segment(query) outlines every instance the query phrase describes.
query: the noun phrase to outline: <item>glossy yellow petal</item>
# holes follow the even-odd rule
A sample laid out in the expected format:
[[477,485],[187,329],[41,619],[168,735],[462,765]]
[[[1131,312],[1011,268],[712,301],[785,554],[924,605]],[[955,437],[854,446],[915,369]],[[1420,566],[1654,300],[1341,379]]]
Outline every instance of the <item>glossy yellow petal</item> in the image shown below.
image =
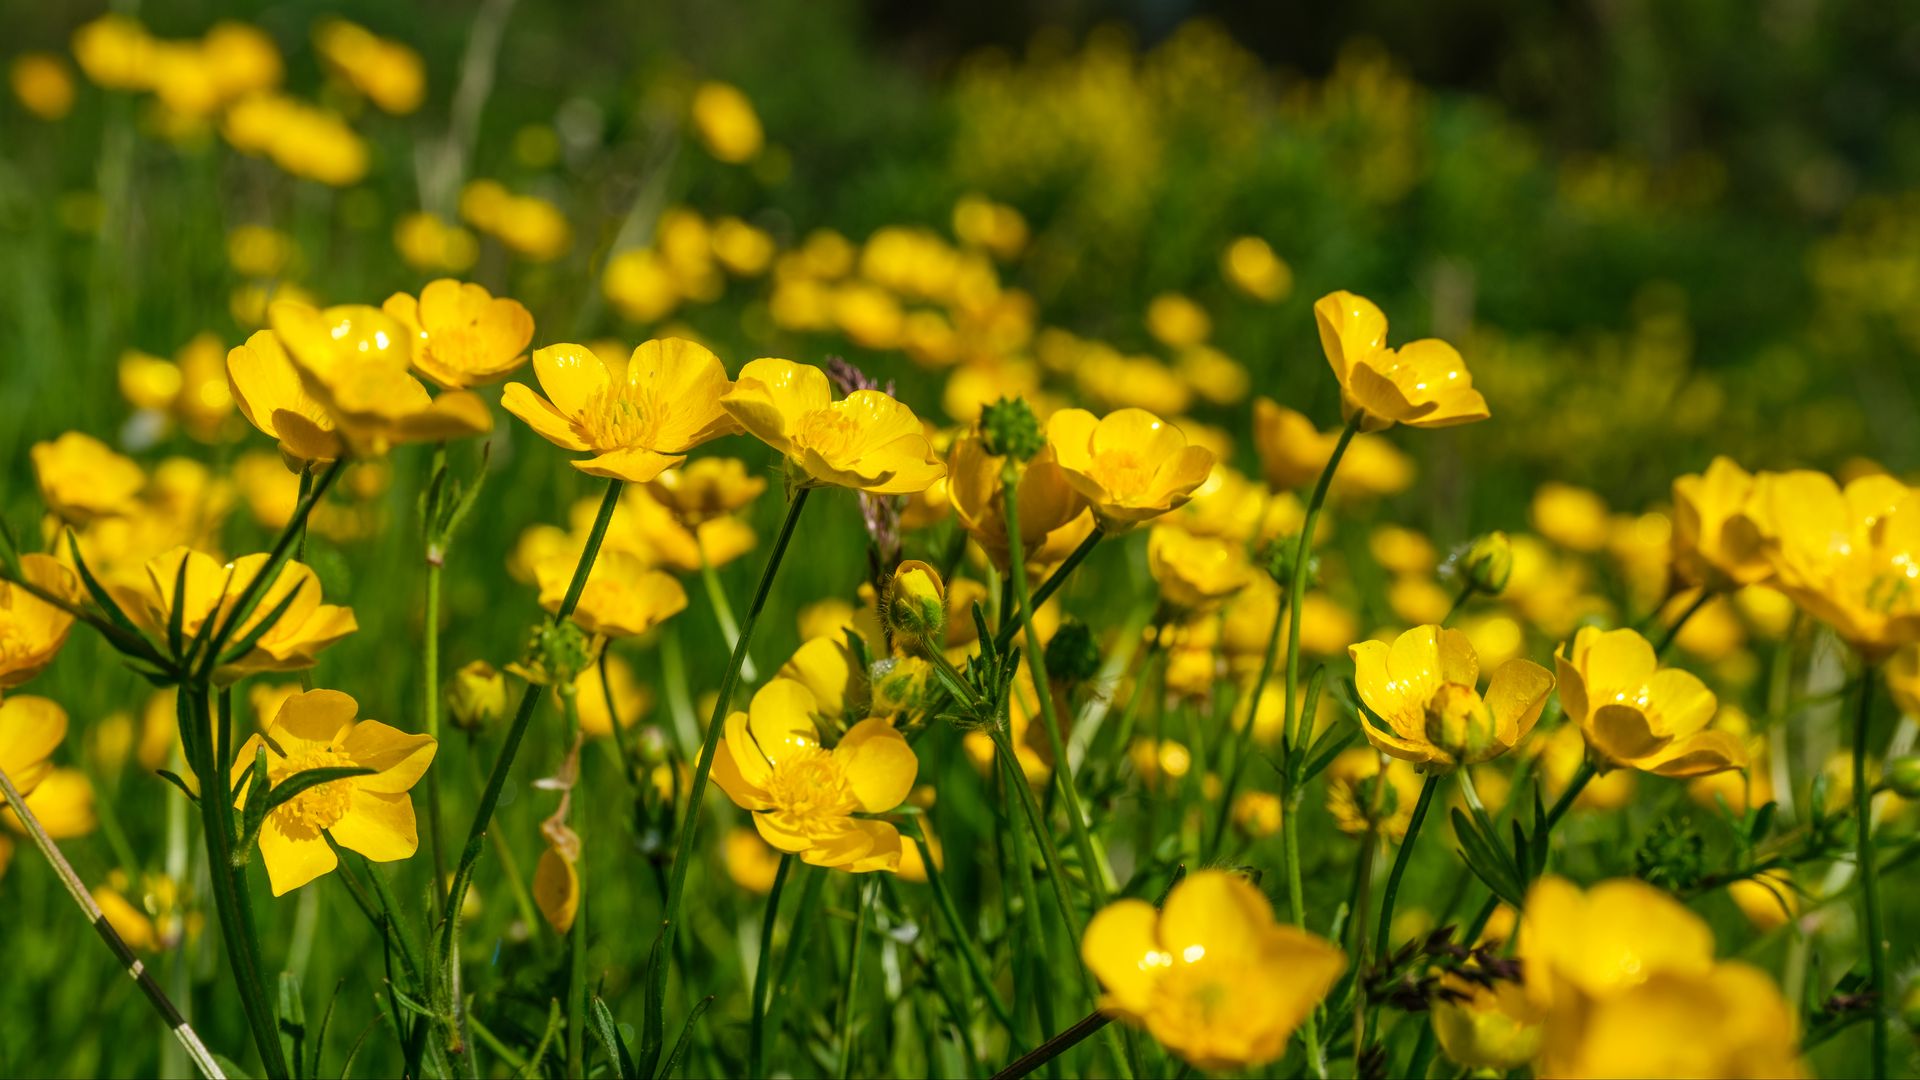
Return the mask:
[[1595,750],[1613,762],[1623,764],[1655,753],[1666,743],[1665,737],[1655,732],[1648,716],[1640,709],[1627,704],[1607,703],[1594,710],[1586,727],[1588,739]]
[[270,814],[259,832],[259,850],[268,875],[272,894],[277,897],[302,886],[331,871],[337,866],[337,858],[323,836],[313,830],[289,831],[278,814]]
[[1243,957],[1255,953],[1266,931],[1274,925],[1269,901],[1250,881],[1238,874],[1219,870],[1201,870],[1188,875],[1170,894],[1161,913],[1158,931],[1159,941],[1175,965],[1197,963],[1210,956]]
[[610,377],[604,362],[589,349],[576,344],[558,344],[535,350],[533,354],[534,371],[544,393],[561,415],[571,418],[579,417],[596,395],[602,394],[610,383]]
[[51,771],[49,758],[65,736],[68,726],[68,716],[63,708],[50,699],[29,695],[16,695],[0,700],[0,769],[4,769],[22,794],[29,794]]
[[889,811],[899,806],[911,790],[918,771],[918,760],[905,738],[885,719],[871,718],[852,726],[833,751],[862,810],[872,813]]
[[431,735],[406,733],[376,720],[363,720],[356,723],[340,744],[340,749],[358,766],[377,769],[378,773],[353,779],[356,790],[393,794],[408,792],[424,774],[436,755],[437,743]]
[[1161,948],[1157,931],[1159,914],[1147,901],[1128,898],[1111,903],[1088,922],[1081,943],[1082,960],[1107,992],[1101,1002],[1102,1009],[1136,1018],[1143,1016],[1149,1009],[1156,980],[1170,965],[1170,956]]
[[771,773],[771,768],[753,745],[746,731],[746,713],[736,712],[731,715],[726,724],[728,734],[717,749],[711,772],[712,778],[737,806],[750,811],[761,811],[773,808],[765,792],[756,782],[746,779],[745,768],[758,767],[762,780]]
[[578,434],[572,421],[547,400],[522,383],[515,382],[506,384],[501,399],[502,406],[526,423],[544,439],[564,449],[575,451],[585,451],[592,449]]
[[1705,728],[1712,720],[1718,705],[1716,697],[1699,678],[1689,672],[1675,668],[1664,668],[1655,673],[1648,683],[1648,693],[1658,712],[1662,733],[1671,737],[1688,736]]
[[358,709],[357,702],[347,694],[327,689],[317,689],[288,697],[274,720],[268,735],[289,758],[330,748],[338,744],[353,728]]
[[418,848],[417,822],[411,799],[406,793],[388,794],[362,789],[355,791],[349,811],[327,830],[335,841],[375,862],[394,861],[411,857]]
[[1675,740],[1655,754],[1634,763],[1638,767],[1660,775],[1674,777],[1691,777],[1747,767],[1748,752],[1741,739],[1726,731],[1706,730]]
[[1490,679],[1484,698],[1487,706],[1509,746],[1515,745],[1530,732],[1541,714],[1555,684],[1554,676],[1539,664],[1523,659],[1513,659],[1496,669]]
[[1336,377],[1345,386],[1355,365],[1385,346],[1388,328],[1386,318],[1379,308],[1367,299],[1343,290],[1325,295],[1314,304],[1315,318],[1324,352]]
[[802,685],[791,680],[775,678],[756,692],[750,704],[748,729],[753,743],[768,761],[776,765],[798,752],[816,749],[821,745],[814,721],[817,705],[811,693]]

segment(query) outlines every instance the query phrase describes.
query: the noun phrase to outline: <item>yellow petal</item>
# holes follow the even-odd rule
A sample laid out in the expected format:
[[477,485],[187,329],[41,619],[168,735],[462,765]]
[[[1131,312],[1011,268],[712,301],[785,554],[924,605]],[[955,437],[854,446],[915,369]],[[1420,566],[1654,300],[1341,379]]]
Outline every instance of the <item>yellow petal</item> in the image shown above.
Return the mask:
[[30,793],[52,769],[48,759],[64,738],[68,725],[68,716],[64,709],[50,699],[29,695],[17,695],[0,700],[0,769],[4,769],[22,794]]
[[1718,730],[1707,730],[1676,740],[1655,754],[1634,764],[1639,767],[1663,776],[1678,777],[1692,777],[1746,767],[1749,755],[1741,740],[1729,732]]
[[862,810],[872,813],[889,811],[899,806],[911,791],[918,769],[917,757],[903,736],[887,720],[872,718],[857,723],[842,739],[832,753],[840,764]]
[[1190,874],[1170,893],[1160,917],[1158,934],[1161,945],[1169,953],[1173,964],[1195,964],[1212,955],[1217,958],[1250,956],[1274,922],[1270,902],[1251,882],[1238,874],[1219,870],[1203,870]]
[[1647,716],[1639,709],[1626,704],[1607,703],[1594,711],[1587,726],[1588,737],[1595,749],[1614,762],[1624,763],[1652,754],[1664,745],[1666,739],[1654,732]]
[[431,735],[405,733],[379,721],[365,720],[356,724],[343,741],[340,747],[356,766],[378,769],[376,774],[354,778],[355,790],[395,794],[409,791],[421,777],[435,757],[438,745]]
[[334,690],[317,689],[288,697],[273,722],[268,734],[288,757],[298,757],[305,753],[332,748],[351,730],[359,707],[352,697]]
[[1655,673],[1648,684],[1648,692],[1658,712],[1662,734],[1672,737],[1686,736],[1702,730],[1710,723],[1717,709],[1717,699],[1701,680],[1689,672],[1675,668],[1666,668]]
[[1341,290],[1326,295],[1315,303],[1314,312],[1324,352],[1336,377],[1344,387],[1355,364],[1384,347],[1387,336],[1387,320],[1379,308],[1366,298]]
[[1098,912],[1087,925],[1081,943],[1082,960],[1107,991],[1101,1008],[1137,1018],[1145,1014],[1151,1005],[1154,984],[1170,963],[1160,946],[1157,934],[1158,912],[1146,901],[1132,898],[1117,901]]
[[542,853],[537,865],[532,888],[534,898],[543,916],[556,933],[563,935],[569,933],[577,914],[579,897],[578,875],[574,865],[550,845]]
[[791,680],[775,678],[756,692],[749,707],[749,729],[753,742],[769,762],[777,763],[802,750],[819,747],[819,738],[813,717],[818,706],[804,686]]
[[503,391],[501,402],[504,408],[527,423],[535,432],[548,441],[567,450],[586,451],[592,448],[579,437],[571,421],[553,405],[524,384],[516,382],[507,384]]
[[579,416],[593,397],[605,390],[611,380],[605,365],[591,350],[577,344],[555,344],[534,351],[533,360],[535,374],[545,394],[560,414],[569,418]]
[[376,863],[410,858],[418,848],[417,823],[410,797],[405,794],[386,794],[364,790],[355,790],[348,812],[327,831],[342,846],[357,852]]
[[[744,748],[749,763],[757,763],[760,769],[770,771],[765,762],[752,747],[742,744],[732,735],[722,740],[714,758],[711,775],[712,779],[737,806],[750,811],[770,810],[771,806],[763,789],[745,778],[737,750]],[[734,728],[733,718],[738,718],[743,738],[746,714],[735,712],[726,725],[730,733]]]
[[1497,668],[1490,679],[1484,700],[1500,731],[1512,734],[1507,745],[1515,745],[1531,731],[1555,685],[1554,676],[1539,664],[1523,659],[1513,659]]
[[284,828],[279,814],[270,814],[259,833],[259,851],[266,868],[273,896],[280,896],[333,870],[338,865],[336,857],[324,838],[317,832],[307,832],[298,836],[292,835]]

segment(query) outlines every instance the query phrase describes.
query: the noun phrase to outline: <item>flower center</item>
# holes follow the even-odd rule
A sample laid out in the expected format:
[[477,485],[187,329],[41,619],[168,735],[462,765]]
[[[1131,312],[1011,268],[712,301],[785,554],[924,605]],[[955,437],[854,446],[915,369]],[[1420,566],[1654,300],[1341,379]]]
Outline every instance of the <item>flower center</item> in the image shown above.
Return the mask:
[[623,382],[613,382],[594,393],[583,407],[577,421],[583,439],[596,450],[603,451],[627,448],[650,448],[654,445],[666,414],[666,406],[650,389]]
[[1250,998],[1241,965],[1196,957],[1194,961],[1172,963],[1155,982],[1151,1009],[1158,1029],[1167,1031],[1171,1042],[1189,1054],[1204,1056],[1252,1038],[1261,1026],[1252,1002],[1259,999],[1257,994]]
[[1114,496],[1123,498],[1144,493],[1150,485],[1154,470],[1135,453],[1124,449],[1105,449],[1094,455],[1089,471],[1092,478]]
[[[297,833],[317,833],[338,824],[351,807],[353,788],[347,778],[317,784],[299,793],[274,811],[283,826],[293,825]],[[269,768],[269,780],[275,786],[302,772],[320,768],[350,766],[354,764],[346,755],[324,749],[304,751]]]
[[775,765],[767,786],[768,795],[775,808],[772,812],[781,816],[794,831],[810,833],[831,819],[845,817],[856,809],[858,805],[844,771],[828,751],[816,746],[794,751]]
[[811,449],[828,461],[843,461],[852,456],[859,443],[860,429],[857,421],[843,410],[829,406],[811,411],[801,417],[790,437],[792,444],[799,449]]

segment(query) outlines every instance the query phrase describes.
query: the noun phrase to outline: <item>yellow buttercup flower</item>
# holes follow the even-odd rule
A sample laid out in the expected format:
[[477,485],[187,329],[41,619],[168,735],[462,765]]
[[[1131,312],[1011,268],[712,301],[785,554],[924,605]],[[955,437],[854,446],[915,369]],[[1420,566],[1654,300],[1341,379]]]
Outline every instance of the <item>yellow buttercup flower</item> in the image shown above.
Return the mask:
[[1426,624],[1401,634],[1391,646],[1374,640],[1355,644],[1348,649],[1356,665],[1355,683],[1364,702],[1390,729],[1383,731],[1370,722],[1362,726],[1367,739],[1381,752],[1410,761],[1430,771],[1450,771],[1462,764],[1476,764],[1508,752],[1532,730],[1554,686],[1554,676],[1538,664],[1522,659],[1510,660],[1494,671],[1484,697],[1477,690],[1479,659],[1465,632]]
[[713,778],[737,805],[750,811],[761,836],[776,849],[800,855],[809,864],[860,872],[900,867],[902,840],[893,824],[868,816],[894,810],[910,793],[919,765],[910,744],[884,719],[870,718],[853,725],[831,750],[823,746],[814,719],[818,706],[812,694],[798,682],[777,677],[755,693],[748,712],[735,712],[726,719],[726,733],[714,762]]
[[1603,499],[1595,492],[1563,483],[1548,482],[1536,491],[1529,510],[1530,523],[1539,534],[1569,550],[1586,553],[1596,552],[1606,544],[1610,530],[1609,510]]
[[704,457],[662,472],[649,482],[648,491],[684,523],[695,525],[737,512],[753,502],[767,489],[766,479],[749,472],[745,462],[732,457]]
[[1308,417],[1263,396],[1255,399],[1253,410],[1253,438],[1266,484],[1275,491],[1286,491],[1313,483],[1324,469],[1337,437],[1323,435]]
[[1378,431],[1399,423],[1415,427],[1444,427],[1484,420],[1490,415],[1484,398],[1472,386],[1470,373],[1455,347],[1437,339],[1421,339],[1395,349],[1387,347],[1387,318],[1371,301],[1346,291],[1336,291],[1315,302],[1315,313],[1325,354],[1341,386],[1344,414],[1350,422],[1359,414],[1361,431]]
[[1671,539],[1674,567],[1691,583],[1712,589],[1759,583],[1773,576],[1773,567],[1765,555],[1760,527],[1750,513],[1755,478],[1726,456],[1715,457],[1703,474],[1682,475],[1672,482],[1673,510]]
[[261,330],[227,353],[227,374],[231,395],[248,421],[265,434],[278,440],[283,458],[298,462],[332,461],[342,454],[342,444],[332,416],[303,388],[300,375],[277,336],[271,330]]
[[360,767],[376,771],[314,785],[268,812],[259,834],[259,846],[274,896],[281,895],[333,870],[338,862],[327,838],[378,863],[412,857],[418,845],[415,812],[408,794],[434,758],[438,746],[432,736],[408,734],[375,720],[356,720],[358,705],[354,698],[334,690],[312,690],[287,699],[266,735],[251,735],[234,761],[229,782],[239,786],[235,806],[244,807],[249,787],[261,779],[248,773],[259,747],[266,746],[268,783],[277,786],[299,773],[319,768]]
[[65,63],[57,56],[45,53],[24,53],[15,58],[10,69],[10,83],[15,96],[28,111],[43,120],[60,120],[71,110],[75,95],[74,80]]
[[1173,349],[1183,349],[1203,343],[1211,333],[1211,320],[1204,308],[1187,296],[1172,292],[1156,295],[1150,302],[1146,317],[1149,333],[1163,344]]
[[0,767],[23,795],[30,794],[54,770],[50,758],[65,736],[68,726],[68,715],[60,705],[50,699],[32,695],[13,695],[0,701]]
[[858,390],[835,401],[827,376],[820,368],[767,357],[745,365],[734,388],[720,402],[743,429],[781,453],[807,484],[855,488],[875,494],[906,494],[922,491],[945,474],[946,468],[934,455],[922,423],[905,404],[877,390]]
[[581,731],[587,738],[603,738],[612,735],[616,718],[621,729],[630,729],[652,710],[654,701],[651,689],[637,679],[631,666],[616,653],[606,657],[607,684],[610,688],[614,709],[609,713],[607,692],[600,679],[600,665],[592,664],[584,667],[574,681],[575,704]]
[[1208,477],[1215,463],[1213,452],[1190,443],[1179,429],[1144,410],[1127,408],[1098,419],[1083,409],[1065,409],[1054,413],[1047,423],[1047,440],[1069,484],[1087,499],[1100,523],[1111,531],[1123,530],[1185,504]]
[[1740,740],[1727,731],[1706,729],[1717,709],[1717,699],[1697,677],[1680,669],[1659,667],[1653,647],[1631,628],[1602,631],[1590,626],[1580,628],[1570,646],[1556,655],[1561,703],[1568,719],[1581,727],[1591,754],[1606,767],[1629,767],[1668,776],[1691,777],[1745,766],[1748,754]]
[[1519,952],[1525,963],[1527,995],[1546,1012],[1544,1045],[1534,1071],[1542,1077],[1645,1077],[1668,1076],[1789,1077],[1806,1074],[1797,1052],[1798,1020],[1769,976],[1745,964],[1714,961],[1714,940],[1705,922],[1673,898],[1646,883],[1624,878],[1603,882],[1584,892],[1563,878],[1548,876],[1530,889],[1521,922]]
[[[352,609],[322,603],[320,580],[306,564],[288,559],[270,586],[263,590],[249,618],[230,633],[229,642],[244,640],[291,595],[290,605],[245,655],[216,669],[213,680],[224,686],[246,675],[268,671],[290,671],[313,667],[319,652],[358,629]],[[182,637],[191,640],[208,618],[230,619],[233,606],[269,561],[267,553],[248,555],[224,565],[203,552],[178,546],[149,562],[145,582],[114,587],[117,601],[138,626],[159,641],[165,641],[176,604],[180,607]],[[185,569],[185,597],[176,596],[175,588],[183,562]]]
[[[1025,464],[1018,488],[1018,510],[1022,549],[1029,566],[1051,565],[1064,559],[1094,529],[1094,520],[1085,500],[1069,482],[1048,447]],[[1001,473],[1004,459],[988,453],[980,436],[971,433],[955,439],[949,451],[947,493],[960,525],[1003,574],[1009,569],[1010,543],[1006,528],[1004,488]]]
[[404,116],[417,110],[425,95],[425,73],[423,60],[416,51],[403,44],[379,37],[359,25],[337,18],[329,18],[315,28],[314,37],[316,48],[331,69],[350,85],[386,113]]
[[1256,300],[1272,303],[1285,299],[1294,286],[1292,268],[1276,254],[1265,239],[1255,236],[1243,236],[1234,240],[1221,255],[1221,266],[1226,279],[1242,292]]
[[1217,538],[1195,536],[1175,526],[1157,525],[1149,532],[1148,563],[1165,603],[1188,612],[1205,612],[1213,610],[1248,586],[1255,576],[1242,545]]
[[1403,758],[1390,756],[1385,759],[1385,788],[1381,789],[1382,755],[1374,749],[1355,746],[1342,751],[1328,767],[1326,807],[1340,831],[1356,835],[1367,832],[1370,827],[1395,842],[1405,838],[1423,783],[1414,767]]
[[763,130],[751,102],[743,92],[728,83],[706,82],[698,87],[692,100],[691,111],[695,132],[709,152],[720,161],[737,164],[751,160],[760,152],[764,139]]
[[534,335],[533,317],[519,302],[505,297],[496,298],[480,285],[443,278],[428,283],[417,300],[408,293],[395,293],[381,308],[413,332],[412,364],[415,370],[444,389],[457,390],[497,381],[526,361],[525,350]]
[[869,672],[861,668],[843,632],[829,632],[810,637],[795,651],[778,673],[778,677],[799,682],[812,694],[816,709],[816,718],[823,720],[834,730],[841,730],[867,716],[871,711]]
[[1522,983],[1497,978],[1487,985],[1449,974],[1442,979],[1440,992],[1431,1003],[1431,1024],[1443,1053],[1454,1063],[1473,1069],[1514,1070],[1535,1058],[1544,1040],[1544,1011],[1530,999]]
[[96,438],[78,431],[66,432],[53,441],[35,443],[29,451],[39,489],[48,509],[61,519],[74,524],[84,524],[99,516],[123,514],[147,481],[139,465],[117,453]]
[[1188,876],[1172,889],[1161,911],[1139,899],[1123,899],[1098,912],[1087,926],[1081,949],[1083,960],[1105,988],[1101,1010],[1150,1032],[1162,1044],[1199,1070],[1254,1068],[1280,1059],[1295,1028],[1327,993],[1347,965],[1342,950],[1314,934],[1276,921],[1269,900],[1243,876],[1220,870],[1200,870]]
[[[47,771],[26,799],[27,807],[52,839],[58,840],[75,839],[92,833],[98,826],[94,788],[86,773],[75,768],[55,767]],[[0,807],[0,821],[17,834],[28,835],[24,823],[7,807]]]
[[[674,576],[651,568],[637,556],[625,551],[602,551],[595,561],[572,617],[588,633],[610,637],[625,637],[642,635],[686,607],[687,597],[683,587]],[[576,560],[568,556],[545,561],[536,568],[542,608],[557,613],[575,572]]]
[[269,321],[297,371],[303,388],[332,418],[339,433],[356,453],[378,455],[399,443],[442,441],[491,431],[492,415],[477,394],[454,390],[433,397],[411,373],[413,334],[395,318],[368,305],[346,305],[319,310],[287,300],[269,305]]
[[[33,595],[14,583],[0,581],[0,691],[21,685],[44,671],[65,644],[74,619],[66,611]],[[77,575],[51,556],[29,553],[21,557],[21,572],[27,583],[63,599],[77,602],[82,592]]]
[[719,359],[703,346],[677,337],[646,342],[633,351],[624,379],[616,379],[605,362],[584,346],[563,343],[534,351],[533,367],[546,397],[542,398],[523,383],[508,383],[501,403],[548,441],[565,449],[590,452],[596,456],[572,464],[589,475],[640,483],[650,481],[666,469],[680,464],[688,450],[739,428],[721,405],[732,386]]
[[1761,477],[1753,499],[1767,539],[1766,554],[1777,574],[1777,587],[1868,659],[1877,663],[1903,644],[1920,640],[1920,493],[1884,474],[1859,477],[1843,489],[1824,473],[1797,471]]
[[[727,831],[723,846],[723,860],[729,876],[735,884],[751,892],[763,895],[770,892],[779,869],[781,854],[772,848],[751,828],[737,827]],[[906,845],[902,853],[913,850],[913,845]]]

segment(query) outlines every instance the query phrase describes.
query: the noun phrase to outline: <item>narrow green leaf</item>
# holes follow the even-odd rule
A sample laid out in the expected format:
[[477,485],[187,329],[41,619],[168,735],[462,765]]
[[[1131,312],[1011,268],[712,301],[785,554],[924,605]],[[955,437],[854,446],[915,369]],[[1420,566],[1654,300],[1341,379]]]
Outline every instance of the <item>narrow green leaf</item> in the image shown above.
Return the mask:
[[231,856],[233,866],[239,867],[247,864],[268,810],[269,793],[267,751],[264,744],[256,745],[256,755],[248,770],[249,779],[243,812],[241,837]]
[[378,770],[366,767],[343,766],[312,769],[295,774],[274,787],[266,800],[267,812],[275,809],[307,790],[318,785],[354,777],[372,774]]
[[593,1030],[604,1045],[615,1077],[620,1080],[634,1076],[632,1056],[619,1031],[617,1023],[603,999],[597,996],[591,999],[590,1008]]
[[230,664],[247,655],[265,635],[269,633],[304,591],[304,587],[291,591],[238,641],[231,644],[217,660],[211,657],[203,663],[203,675],[210,674],[214,665]]
[[182,777],[167,769],[156,770],[158,775],[169,782],[177,788],[193,802],[197,804],[199,800],[198,796]]
[[708,995],[695,1004],[671,1053],[657,1075],[659,1080],[672,1076],[679,1067],[689,1047],[695,1026],[715,1000],[714,995]]

